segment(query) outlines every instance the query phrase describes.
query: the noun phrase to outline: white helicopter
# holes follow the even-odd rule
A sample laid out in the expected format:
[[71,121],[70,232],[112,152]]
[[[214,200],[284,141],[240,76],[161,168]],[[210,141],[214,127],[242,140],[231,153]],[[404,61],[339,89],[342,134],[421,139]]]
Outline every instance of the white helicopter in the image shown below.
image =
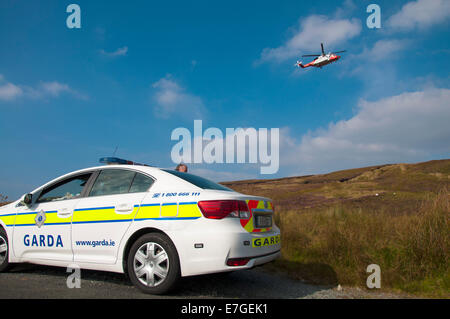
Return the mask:
[[303,66],[302,61],[297,61],[295,65],[302,68],[313,67],[317,67],[321,68],[324,66],[337,61],[342,57],[336,54],[339,53],[346,52],[346,50],[334,52],[331,52],[325,55],[323,43],[321,43],[322,54],[301,55],[303,56],[301,57],[315,57],[315,59],[309,63],[304,65]]

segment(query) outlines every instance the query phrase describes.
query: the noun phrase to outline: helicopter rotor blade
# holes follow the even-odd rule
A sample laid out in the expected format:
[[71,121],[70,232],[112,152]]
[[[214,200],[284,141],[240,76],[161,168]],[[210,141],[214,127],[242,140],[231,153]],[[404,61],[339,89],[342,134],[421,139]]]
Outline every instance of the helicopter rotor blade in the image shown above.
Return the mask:
[[332,53],[342,53],[347,51],[345,50],[341,50],[343,51],[338,51]]
[[323,43],[321,43],[322,56],[323,55],[325,55]]
[[302,55],[302,57],[317,57],[321,55],[319,54],[314,54],[310,55]]

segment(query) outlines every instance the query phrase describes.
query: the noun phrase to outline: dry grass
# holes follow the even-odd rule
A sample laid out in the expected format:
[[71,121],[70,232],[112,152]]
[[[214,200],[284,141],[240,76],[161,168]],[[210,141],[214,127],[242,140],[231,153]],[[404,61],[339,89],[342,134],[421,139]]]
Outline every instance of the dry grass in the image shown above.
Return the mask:
[[430,195],[416,212],[393,215],[381,207],[370,211],[346,206],[342,204],[328,208],[307,210],[301,213],[294,211],[278,211],[275,216],[277,225],[282,229],[282,259],[275,263],[276,268],[282,268],[296,278],[320,284],[340,284],[364,286],[367,278],[366,267],[370,264],[380,264],[382,275],[382,287],[398,289],[409,292],[430,296],[449,296],[450,288],[450,274],[448,265],[450,232],[449,225],[449,191],[445,187],[436,195]]
[[380,265],[382,273],[382,287],[432,296],[450,296],[450,277],[448,265],[449,247],[449,217],[450,159],[413,164],[392,164],[345,170],[326,174],[273,179],[230,182],[224,184],[242,193],[269,197],[274,201],[276,212],[276,222],[282,230],[282,258],[269,267],[274,270],[284,270],[296,278],[319,284],[344,284],[365,287],[367,278],[366,267],[372,263]]

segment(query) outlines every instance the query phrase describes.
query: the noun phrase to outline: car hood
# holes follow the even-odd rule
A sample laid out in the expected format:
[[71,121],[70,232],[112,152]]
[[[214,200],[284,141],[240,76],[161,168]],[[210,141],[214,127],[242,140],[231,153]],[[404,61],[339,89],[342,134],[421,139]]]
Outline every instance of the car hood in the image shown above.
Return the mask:
[[11,202],[13,203],[6,204],[8,205],[0,206],[0,214],[1,214],[8,211],[9,213],[11,209],[14,208],[16,202]]

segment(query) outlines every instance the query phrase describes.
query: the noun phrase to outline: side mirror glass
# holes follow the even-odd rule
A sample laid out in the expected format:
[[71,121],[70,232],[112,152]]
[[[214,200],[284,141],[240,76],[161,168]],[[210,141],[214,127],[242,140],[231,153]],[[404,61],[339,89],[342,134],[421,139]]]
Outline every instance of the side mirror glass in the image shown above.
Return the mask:
[[27,204],[25,205],[30,206],[32,202],[32,194],[28,193],[30,194],[27,194],[25,195],[23,200],[24,204]]

